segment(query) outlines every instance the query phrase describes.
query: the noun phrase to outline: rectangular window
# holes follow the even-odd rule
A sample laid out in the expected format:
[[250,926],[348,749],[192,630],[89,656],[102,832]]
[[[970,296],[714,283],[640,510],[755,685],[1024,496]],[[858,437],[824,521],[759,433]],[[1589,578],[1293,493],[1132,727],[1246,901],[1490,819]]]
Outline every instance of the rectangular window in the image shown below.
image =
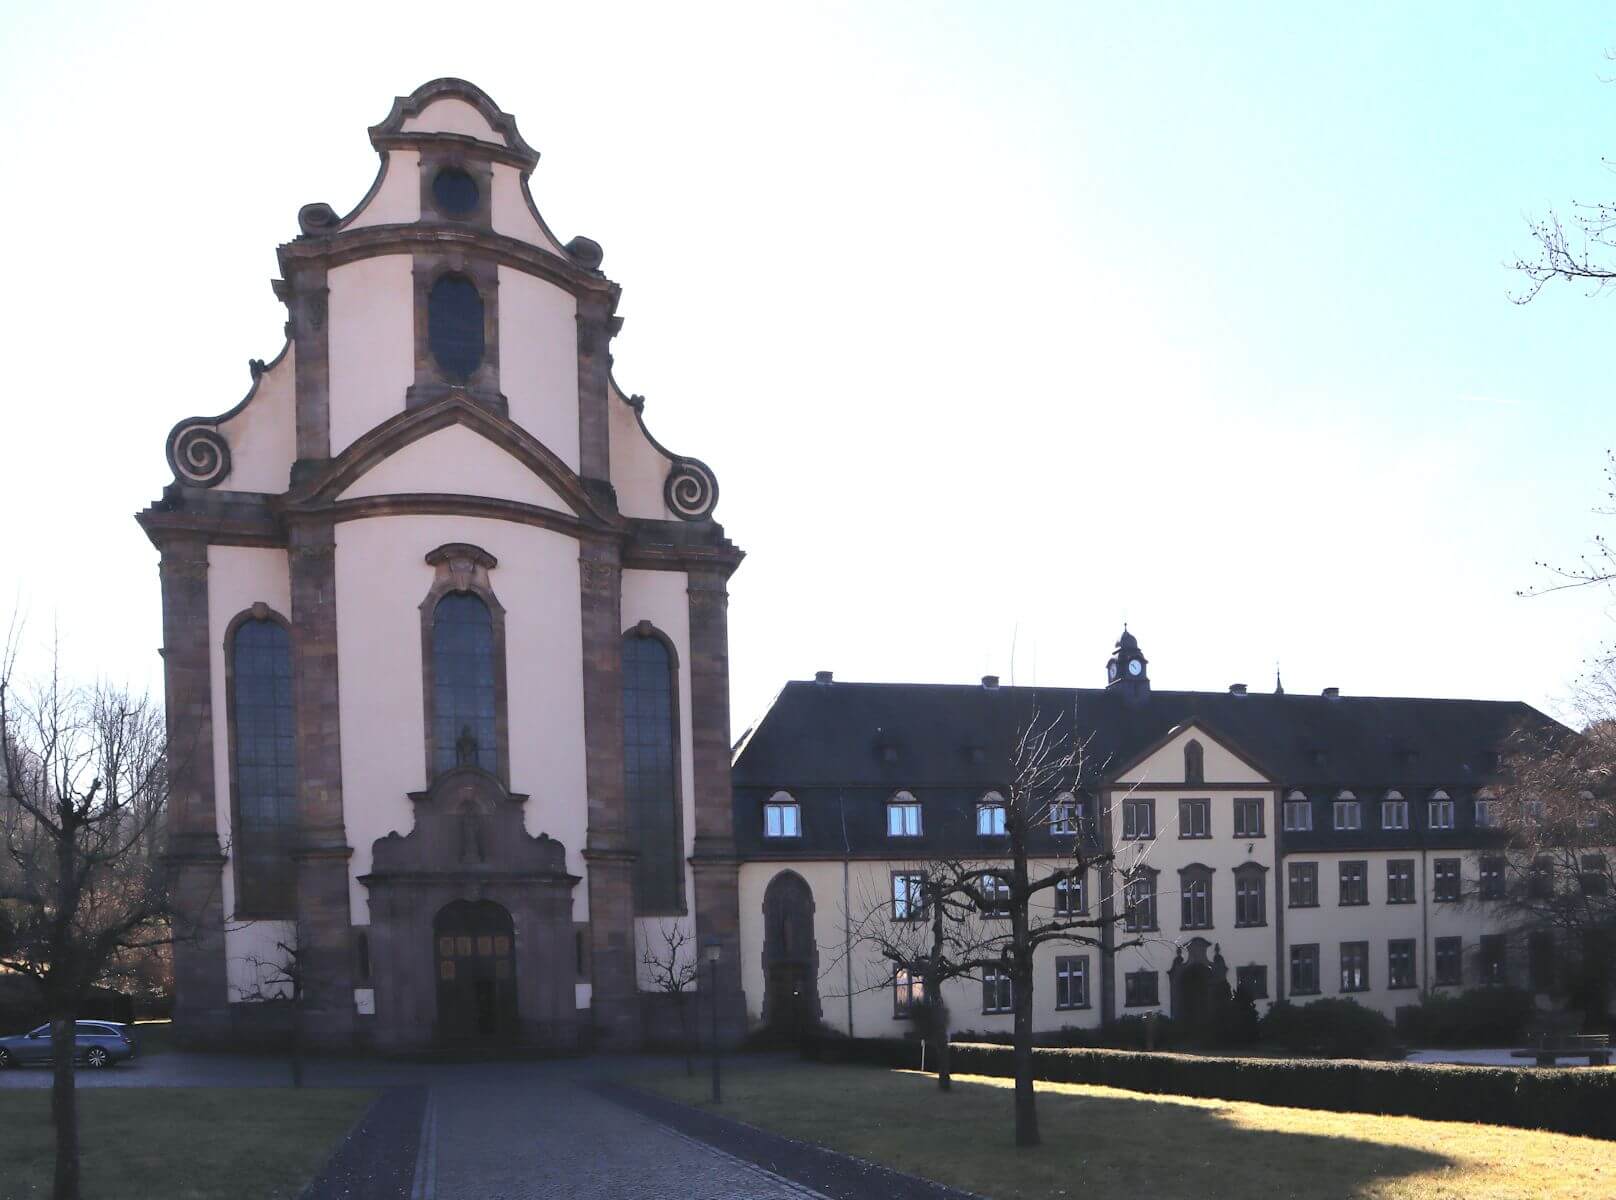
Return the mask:
[[1125,895],[1127,903],[1125,919],[1125,927],[1128,932],[1153,931],[1158,929],[1155,873],[1148,870],[1127,882]]
[[1428,805],[1428,827],[1433,830],[1452,830],[1455,826],[1455,808],[1453,800],[1431,800]]
[[1290,991],[1292,995],[1316,995],[1319,991],[1319,944],[1292,945],[1290,952]]
[[1054,886],[1055,910],[1057,916],[1072,916],[1087,912],[1087,901],[1084,874],[1074,874],[1073,876],[1059,880]]
[[986,905],[981,915],[990,918],[1007,918],[1010,914],[1011,897],[1009,880],[1003,877],[990,875],[981,878],[980,887]]
[[1404,800],[1388,800],[1381,803],[1381,816],[1382,828],[1386,830],[1408,830],[1409,824],[1408,803]]
[[1090,1007],[1088,979],[1088,956],[1062,956],[1056,958],[1056,981],[1055,992],[1057,1009],[1082,1009]]
[[1502,900],[1505,896],[1505,859],[1501,856],[1489,856],[1480,858],[1480,898],[1487,901]]
[[1528,871],[1528,891],[1531,898],[1539,900],[1547,900],[1553,895],[1553,860],[1548,856],[1540,854],[1533,862]]
[[921,833],[921,805],[916,802],[894,802],[887,805],[887,832],[889,837],[919,837]]
[[1055,835],[1076,835],[1080,830],[1083,817],[1083,806],[1081,802],[1064,801],[1051,805],[1049,816],[1050,832]]
[[1608,861],[1605,855],[1600,853],[1582,855],[1580,859],[1580,880],[1583,891],[1590,896],[1603,896],[1609,893],[1609,878]]
[[1478,799],[1475,803],[1475,823],[1478,828],[1495,828],[1499,823],[1498,801],[1487,799]]
[[800,806],[795,803],[770,802],[764,806],[764,834],[766,838],[792,838],[801,837]]
[[1369,987],[1369,943],[1365,941],[1341,942],[1340,949],[1340,991],[1345,993],[1367,991]]
[[1210,801],[1206,799],[1180,799],[1179,804],[1179,835],[1180,839],[1205,838],[1210,837],[1209,818]]
[[983,1013],[1007,1013],[1013,1010],[1012,980],[1008,971],[1002,968],[991,967],[984,970],[982,978]]
[[1361,829],[1361,804],[1356,800],[1338,800],[1334,802],[1333,817],[1333,828],[1338,831],[1353,831]]
[[1299,832],[1311,831],[1313,826],[1312,817],[1312,803],[1307,800],[1287,800],[1284,805],[1284,827],[1286,831]]
[[894,1017],[905,1018],[912,1015],[915,1005],[923,1001],[924,995],[923,982],[919,974],[900,967],[896,969],[894,977]]
[[1529,936],[1528,944],[1530,985],[1534,992],[1553,992],[1555,984],[1555,935],[1549,931],[1536,931]]
[[921,873],[895,873],[891,876],[892,884],[892,919],[896,921],[906,921],[923,919],[925,915],[924,890],[925,875]]
[[1238,838],[1259,838],[1264,836],[1263,803],[1260,799],[1237,798],[1234,802],[1234,835]]
[[985,803],[977,805],[976,816],[976,828],[978,836],[991,837],[1004,836],[1006,831],[1006,811],[1004,805],[999,803]]
[[1414,939],[1393,939],[1388,942],[1388,987],[1392,989],[1412,988],[1416,986],[1415,957],[1415,949],[1416,943]]
[[1267,969],[1264,965],[1239,966],[1236,971],[1236,991],[1242,991],[1252,1000],[1268,998]]
[[1434,863],[1434,881],[1433,898],[1435,902],[1454,903],[1461,899],[1460,859],[1436,859]]
[[1484,985],[1503,985],[1507,977],[1505,936],[1498,934],[1483,934],[1479,940],[1479,964],[1480,982]]
[[1181,929],[1211,929],[1211,888],[1210,879],[1203,875],[1195,875],[1183,879],[1181,896]]
[[1388,860],[1387,865],[1387,904],[1411,904],[1415,902],[1414,860]]
[[1339,887],[1338,902],[1340,906],[1349,906],[1364,905],[1368,903],[1367,884],[1367,863],[1363,861],[1342,861],[1339,865]]
[[1125,974],[1125,1007],[1139,1007],[1159,1005],[1158,974],[1153,971],[1136,971]]
[[1236,925],[1241,928],[1266,925],[1266,898],[1265,875],[1260,869],[1247,868],[1236,872]]
[[1455,936],[1435,938],[1434,953],[1435,984],[1439,986],[1459,986],[1462,982],[1462,938]]
[[1155,834],[1154,799],[1130,799],[1123,802],[1123,839],[1128,840],[1141,840],[1153,838]]
[[1292,908],[1309,908],[1318,906],[1318,864],[1313,862],[1293,862],[1288,865],[1288,905]]

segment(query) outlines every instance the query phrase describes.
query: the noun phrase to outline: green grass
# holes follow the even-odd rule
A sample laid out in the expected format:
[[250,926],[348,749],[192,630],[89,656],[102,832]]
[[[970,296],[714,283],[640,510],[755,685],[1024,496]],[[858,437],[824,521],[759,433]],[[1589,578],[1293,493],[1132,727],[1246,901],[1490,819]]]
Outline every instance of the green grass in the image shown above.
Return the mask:
[[[939,1094],[933,1076],[866,1067],[807,1065],[726,1073],[721,1112],[733,1118],[1000,1200],[1047,1198],[1186,1200],[1223,1197],[1326,1200],[1605,1200],[1616,1195],[1616,1145],[1604,1141],[1502,1127],[1275,1107],[1251,1103],[1144,1094],[1084,1085],[1037,1083],[1044,1145],[1031,1151],[1014,1148],[1011,1080],[973,1076],[956,1077],[953,1093]],[[705,1107],[706,1081],[671,1077],[644,1081],[642,1088]]]
[[[308,1183],[367,1107],[374,1093],[362,1090],[158,1088],[88,1088],[80,1091],[83,1193],[88,1200],[291,1200]],[[54,1163],[54,1139],[48,1111],[48,1089],[0,1091],[0,1200],[49,1197]]]

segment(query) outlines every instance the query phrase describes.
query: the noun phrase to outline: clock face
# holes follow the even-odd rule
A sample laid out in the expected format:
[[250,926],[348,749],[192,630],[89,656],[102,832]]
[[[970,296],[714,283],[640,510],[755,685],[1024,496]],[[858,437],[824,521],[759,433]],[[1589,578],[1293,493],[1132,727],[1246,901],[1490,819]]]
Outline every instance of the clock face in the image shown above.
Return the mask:
[[1143,670],[1143,663],[1139,660],[1135,659],[1129,661],[1127,669],[1131,676],[1139,676]]

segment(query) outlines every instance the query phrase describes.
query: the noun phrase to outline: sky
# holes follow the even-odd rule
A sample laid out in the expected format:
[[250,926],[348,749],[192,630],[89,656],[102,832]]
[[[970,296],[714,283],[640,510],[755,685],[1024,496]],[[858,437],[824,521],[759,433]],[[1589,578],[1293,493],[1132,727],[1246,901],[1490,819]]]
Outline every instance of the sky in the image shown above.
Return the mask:
[[160,689],[157,556],[132,519],[168,482],[162,442],[177,419],[228,410],[248,389],[247,359],[276,356],[285,314],[268,286],[302,203],[357,204],[377,170],[365,130],[422,81],[457,74],[488,90],[542,155],[531,190],[556,234],[597,239],[623,295],[614,371],[663,445],[707,461],[722,484],[717,516],[748,555],[730,588],[732,707],[737,738],[787,680],[828,668],[844,679],[1100,686],[1111,646],[1126,620],[1163,689],[1272,688],[1277,663],[1288,691],[1520,698],[1557,713],[1585,658],[1616,635],[1609,592],[1519,597],[1616,520],[1595,516],[1616,427],[1610,351],[1616,300],[1561,285],[1522,307],[1508,262],[1530,250],[1527,217],[1616,193],[1616,13],[1608,4],[1307,6],[1289,4],[411,5],[34,5],[0,4],[0,145],[6,266],[0,325],[8,385],[0,402],[0,608],[22,611],[35,651],[56,630],[67,671]]

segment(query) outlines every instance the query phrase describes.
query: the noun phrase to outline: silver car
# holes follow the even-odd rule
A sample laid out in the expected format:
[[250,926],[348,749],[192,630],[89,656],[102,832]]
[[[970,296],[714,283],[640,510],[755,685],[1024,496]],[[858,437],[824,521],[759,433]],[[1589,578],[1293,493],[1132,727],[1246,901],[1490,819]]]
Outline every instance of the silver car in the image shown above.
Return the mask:
[[[98,1021],[78,1021],[76,1025],[75,1058],[91,1068],[100,1069],[134,1057],[136,1053],[136,1043],[127,1026],[119,1023]],[[0,1038],[0,1068],[36,1062],[50,1063],[53,1056],[52,1026],[45,1024],[25,1034]]]

